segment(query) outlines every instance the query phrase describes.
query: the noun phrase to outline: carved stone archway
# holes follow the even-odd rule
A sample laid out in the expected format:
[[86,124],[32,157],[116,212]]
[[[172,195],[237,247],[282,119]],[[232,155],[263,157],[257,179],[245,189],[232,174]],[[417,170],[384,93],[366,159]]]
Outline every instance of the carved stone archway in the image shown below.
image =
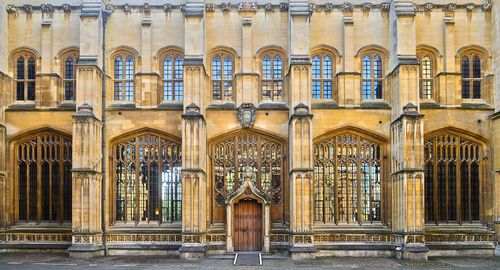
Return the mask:
[[244,180],[238,189],[229,194],[228,195],[225,202],[226,206],[226,223],[227,225],[226,252],[234,252],[233,233],[233,219],[234,221],[233,212],[234,204],[242,199],[249,198],[254,199],[263,204],[263,233],[264,237],[263,248],[263,252],[269,252],[270,246],[270,239],[269,235],[270,229],[270,197],[265,193],[259,190],[255,184],[255,180],[252,171],[248,167],[243,176]]

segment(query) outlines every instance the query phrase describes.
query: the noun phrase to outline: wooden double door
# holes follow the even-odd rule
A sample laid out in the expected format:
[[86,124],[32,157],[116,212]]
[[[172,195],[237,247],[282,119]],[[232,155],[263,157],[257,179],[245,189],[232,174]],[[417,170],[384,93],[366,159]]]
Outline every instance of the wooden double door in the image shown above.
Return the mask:
[[234,205],[234,245],[235,251],[262,251],[262,205],[255,200],[251,199],[252,200],[241,200]]

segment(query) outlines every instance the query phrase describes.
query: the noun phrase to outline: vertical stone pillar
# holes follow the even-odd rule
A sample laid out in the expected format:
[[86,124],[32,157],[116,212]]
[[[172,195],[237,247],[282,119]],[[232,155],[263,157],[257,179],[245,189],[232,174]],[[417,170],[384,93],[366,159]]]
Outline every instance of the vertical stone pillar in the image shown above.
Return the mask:
[[391,146],[391,202],[391,228],[396,237],[396,256],[402,259],[417,260],[427,260],[427,249],[424,242],[424,156],[423,133],[423,116],[419,112],[419,86],[418,81],[419,63],[416,55],[415,32],[415,11],[411,1],[403,0],[396,0],[391,3],[390,19],[391,43],[391,65],[394,69],[387,79],[391,94],[392,101]]
[[290,72],[289,103],[294,109],[290,111],[289,128],[289,142],[290,172],[289,176],[290,186],[290,228],[292,235],[292,245],[291,252],[293,260],[314,259],[316,250],[313,244],[313,177],[312,154],[312,114],[310,114],[311,96],[310,88],[311,66],[309,51],[309,34],[310,12],[307,1],[295,1],[291,0],[289,5],[290,27],[289,31],[290,47]]
[[359,105],[361,101],[361,93],[359,90],[361,73],[357,71],[354,61],[355,48],[354,47],[354,34],[353,9],[351,4],[345,4],[342,10],[343,12],[343,20],[344,24],[343,29],[343,47],[342,54],[343,52],[342,70],[338,74],[338,103],[340,106],[351,105]]
[[7,157],[6,148],[6,128],[3,121],[2,116],[4,108],[0,104],[0,231],[7,229],[9,225],[8,222],[9,221],[7,204],[8,200],[7,187],[7,172],[6,163]]
[[[4,1],[0,0],[0,232],[8,227],[8,222],[7,195],[6,189],[7,173],[6,162],[7,158],[6,147],[6,131],[4,114],[4,110],[6,106],[7,96],[7,91],[9,91],[6,86],[11,84],[7,83],[10,81],[7,75],[7,64],[8,58],[7,43],[7,15],[7,8]],[[10,9],[14,9],[11,5]]]
[[454,105],[460,102],[461,94],[456,92],[456,77],[461,75],[456,74],[456,62],[455,34],[454,8],[450,5],[445,8],[445,16],[443,19],[443,29],[444,59],[444,72],[440,77],[440,84],[442,85],[442,89],[446,89],[446,91],[440,91],[439,96],[439,100],[446,105]]
[[72,176],[72,246],[68,249],[71,257],[87,258],[104,255],[103,240],[103,233],[101,227],[101,188],[103,183],[101,171],[102,153],[101,143],[102,129],[102,56],[102,47],[103,15],[104,3],[99,0],[83,0],[80,29],[80,57],[77,64],[77,84],[76,95],[77,113],[73,115]]
[[160,80],[160,77],[158,73],[153,72],[153,68],[152,61],[153,57],[152,46],[152,28],[151,30],[152,19],[150,15],[151,11],[145,3],[141,25],[141,61],[140,70],[136,76],[136,92],[138,97],[136,105],[142,107],[155,107],[159,104],[158,84]]
[[182,260],[198,260],[204,257],[206,249],[205,241],[207,208],[208,200],[206,189],[206,124],[203,114],[205,72],[203,64],[204,44],[204,1],[191,0],[186,3],[185,18],[185,32],[190,34],[185,36],[184,85],[185,83],[184,102],[185,109],[182,118],[182,186],[183,190],[182,197],[182,245],[179,250]]
[[42,10],[43,20],[41,26],[42,29],[41,34],[41,63],[40,72],[36,78],[36,100],[35,102],[37,107],[47,107],[56,106],[57,98],[57,91],[52,91],[58,88],[59,78],[53,71],[53,41],[52,12],[46,8]]
[[[257,76],[259,74],[254,73],[253,67],[252,65],[253,61],[252,34],[252,17],[244,17],[242,20],[242,46],[241,69],[241,90],[241,94],[237,93],[235,102],[238,104],[245,102],[249,102],[255,104],[259,104],[259,96],[255,95],[255,91],[258,87],[258,83]],[[240,88],[238,83],[236,89]]]

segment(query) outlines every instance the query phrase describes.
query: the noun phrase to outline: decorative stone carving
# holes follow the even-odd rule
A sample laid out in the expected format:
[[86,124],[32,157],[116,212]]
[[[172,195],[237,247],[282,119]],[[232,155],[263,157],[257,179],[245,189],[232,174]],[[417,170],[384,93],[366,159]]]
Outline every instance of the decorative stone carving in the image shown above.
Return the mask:
[[10,4],[6,6],[6,10],[8,14],[13,14],[17,13],[17,9],[14,5],[10,5]]
[[251,103],[244,103],[239,107],[238,114],[238,118],[240,123],[243,128],[252,128],[255,122],[255,114],[256,110],[255,106]]
[[454,12],[456,8],[456,4],[452,3],[449,4],[443,8],[443,12],[444,11]]
[[24,8],[26,13],[28,14],[32,14],[33,10],[33,9],[32,5],[26,4],[22,7]]
[[229,2],[225,3],[221,3],[221,10],[223,11],[227,11],[231,10],[232,4]]
[[285,2],[281,2],[280,5],[280,11],[287,11],[289,7],[288,5],[289,4]]
[[368,3],[363,3],[362,8],[363,6],[363,11],[370,11],[373,5],[371,4],[373,3],[366,2]]
[[256,6],[254,2],[240,2],[238,10],[241,12],[242,11],[256,11]]
[[53,6],[50,4],[42,4],[41,7],[42,13],[52,13],[53,11]]
[[148,14],[152,11],[151,10],[149,3],[144,3],[144,5],[143,12]]
[[130,13],[131,11],[130,6],[127,4],[126,3],[123,7],[124,14],[125,13]]
[[186,8],[186,6],[184,5],[180,5],[179,8],[181,11],[181,12],[185,12]]
[[466,4],[466,9],[467,11],[471,11],[475,8],[475,4],[471,3],[467,3],[469,4]]
[[273,7],[274,6],[270,3],[267,3],[264,8],[266,12],[267,11],[272,11]]
[[71,6],[68,4],[66,3],[62,5],[63,11],[66,13],[70,13],[71,11]]
[[426,3],[424,6],[424,11],[428,12],[426,11],[431,11],[433,7],[433,4],[431,3]]
[[324,11],[327,12],[331,12],[333,9],[333,4],[331,3],[326,3],[324,6]]
[[170,12],[172,9],[172,5],[170,4],[164,4],[163,6],[163,10],[166,12]]
[[206,12],[214,12],[215,10],[215,5],[212,3],[208,3],[210,4],[206,4],[205,7]]
[[484,12],[485,11],[490,11],[491,9],[491,3],[485,3],[482,8]]
[[381,10],[384,11],[389,11],[390,9],[390,3],[382,3],[380,6]]
[[316,4],[314,3],[309,3],[308,6],[309,11],[312,12],[315,10]]
[[345,2],[344,2],[342,7],[342,11],[345,12],[351,12],[353,11],[353,7],[351,3]]

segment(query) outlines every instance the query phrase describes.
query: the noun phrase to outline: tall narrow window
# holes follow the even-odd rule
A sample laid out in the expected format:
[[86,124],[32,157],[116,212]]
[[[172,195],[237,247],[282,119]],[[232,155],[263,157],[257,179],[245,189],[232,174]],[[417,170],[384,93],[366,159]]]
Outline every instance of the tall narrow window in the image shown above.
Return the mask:
[[427,222],[439,223],[476,221],[479,220],[479,186],[480,172],[479,172],[481,148],[479,144],[459,135],[446,133],[426,138],[424,151],[425,159],[425,217]]
[[313,99],[332,99],[333,95],[333,69],[334,58],[329,54],[322,53],[314,56],[312,62],[312,95]]
[[18,207],[19,213],[18,220],[29,222],[56,222],[61,223],[65,221],[71,221],[71,208],[72,178],[71,173],[72,163],[71,137],[51,132],[42,132],[22,140],[15,147],[15,152],[17,164],[16,174],[18,182],[18,190],[19,202]]
[[263,57],[262,64],[262,99],[265,101],[283,101],[283,62],[282,58],[278,55],[274,54],[269,54]]
[[212,99],[215,100],[229,101],[233,99],[233,59],[229,56],[221,54],[214,57],[212,61]]
[[482,99],[482,79],[481,61],[482,61],[479,55],[473,52],[463,55],[461,61],[462,85],[462,99]]
[[176,100],[183,100],[183,60],[181,56],[175,53],[170,53],[164,58],[163,65],[163,100],[169,101]]
[[152,221],[159,224],[181,220],[182,212],[181,158],[181,144],[177,139],[151,132],[142,132],[125,138],[113,144],[113,160],[115,188],[115,221],[136,223],[148,223]]
[[434,70],[433,69],[433,61],[430,55],[425,52],[419,53],[420,67],[420,98],[425,99],[432,99]]
[[359,223],[381,221],[381,150],[382,144],[360,134],[349,132],[344,132],[320,140],[314,144],[314,200],[315,220],[323,222],[348,223]]
[[74,90],[76,89],[76,85],[75,66],[76,60],[75,56],[69,56],[66,58],[65,65],[64,83],[65,91],[65,100],[74,100]]
[[35,60],[34,56],[27,54],[18,57],[16,63],[16,100],[21,101],[31,101],[35,100],[35,77],[36,71]]
[[119,100],[134,101],[134,59],[130,56],[125,55],[115,56],[114,65],[114,100]]
[[382,95],[383,73],[382,58],[378,55],[373,53],[364,56],[362,62],[362,81],[363,99],[382,99]]

